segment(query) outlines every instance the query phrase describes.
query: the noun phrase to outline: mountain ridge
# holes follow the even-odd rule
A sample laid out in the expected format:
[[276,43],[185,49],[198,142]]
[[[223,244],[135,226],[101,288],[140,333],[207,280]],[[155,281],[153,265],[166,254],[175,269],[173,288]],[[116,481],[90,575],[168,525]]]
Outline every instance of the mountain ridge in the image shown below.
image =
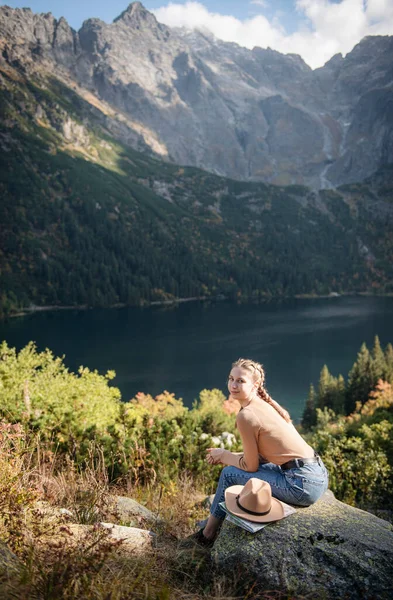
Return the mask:
[[[0,30],[3,60],[33,71],[63,72],[75,85],[81,86],[133,122],[133,134],[117,132],[118,139],[176,164],[196,166],[215,173],[245,180],[258,180],[279,184],[304,184],[316,189],[336,187],[341,184],[360,181],[393,160],[393,128],[390,117],[393,80],[390,56],[393,52],[393,38],[386,36],[364,38],[345,58],[336,55],[322,67],[313,71],[299,56],[256,47],[252,50],[211,38],[203,33],[164,26],[140,3],[131,3],[110,25],[96,19],[88,19],[76,33],[63,18],[57,20],[51,15],[35,15],[30,11],[0,7]],[[149,131],[149,139],[142,137],[141,130]]]
[[[338,293],[391,293],[393,289],[393,187],[390,47],[393,38],[367,39],[347,58],[334,57],[324,68],[313,72],[300,57],[257,48],[251,51],[195,31],[174,30],[162,25],[141,5],[132,4],[109,26],[97,19],[88,19],[78,32],[51,15],[35,15],[29,10],[0,7],[0,194],[0,316],[14,313],[27,306],[103,306],[168,301],[181,297],[226,297],[236,301]],[[326,110],[332,96],[339,98],[333,111]],[[345,171],[344,183],[337,184]]]
[[393,240],[392,168],[387,168],[365,184],[348,184],[337,190],[313,191],[301,185],[281,186],[225,178],[191,167],[184,167],[137,152],[112,136],[107,124],[119,123],[104,102],[51,76],[37,72],[34,77],[15,66],[0,64],[0,108],[4,116],[0,123],[0,192],[2,196],[0,211],[0,315],[15,312],[26,306],[109,306],[121,303],[128,305],[171,300],[180,297],[225,297],[235,300],[261,300],[307,294],[324,295],[331,293],[390,293],[393,285]]

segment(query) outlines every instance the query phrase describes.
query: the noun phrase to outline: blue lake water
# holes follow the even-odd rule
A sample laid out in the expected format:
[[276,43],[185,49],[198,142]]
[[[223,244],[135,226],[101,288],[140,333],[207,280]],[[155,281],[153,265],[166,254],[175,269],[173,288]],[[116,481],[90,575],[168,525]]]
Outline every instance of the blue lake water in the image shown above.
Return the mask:
[[261,305],[237,305],[226,302],[209,303],[191,302],[169,307],[132,308],[45,312],[37,313],[0,323],[0,339],[19,349],[33,339],[40,350],[48,347],[57,355],[65,355],[65,363],[72,371],[83,365],[103,373],[113,368],[117,375],[113,383],[121,389],[123,399],[130,399],[140,390],[155,395],[166,389],[183,398],[185,405],[190,406],[203,388],[218,388],[226,392],[226,379],[232,361],[241,356],[255,359],[264,364],[266,371],[266,384],[271,395],[288,409],[295,420],[300,418],[311,381],[317,384],[321,368],[326,363],[333,374],[346,376],[363,340],[371,347],[375,334],[379,335],[382,345],[393,342],[393,298],[361,297],[341,297],[326,299],[276,301]]

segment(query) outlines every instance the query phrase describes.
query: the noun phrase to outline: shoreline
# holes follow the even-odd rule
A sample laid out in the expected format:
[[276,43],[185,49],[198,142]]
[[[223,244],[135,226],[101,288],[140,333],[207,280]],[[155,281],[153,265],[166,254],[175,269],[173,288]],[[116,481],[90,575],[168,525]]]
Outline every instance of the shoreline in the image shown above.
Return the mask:
[[[70,306],[54,305],[39,306],[33,305],[18,312],[9,314],[4,318],[10,318],[21,317],[40,312],[76,310],[91,310],[99,308],[107,310],[121,308],[147,308],[153,306],[169,306],[188,302],[203,301],[223,301],[229,299],[223,295],[219,295],[214,297],[207,296],[180,298],[147,302],[147,301],[137,305],[129,305],[125,303],[117,303],[113,305],[102,307],[83,305],[74,305]],[[306,300],[333,299],[345,297],[393,297],[393,292],[389,292],[381,294],[370,292],[358,292],[338,293],[330,292],[332,293],[319,295],[313,294],[296,294],[292,296],[273,296],[258,300],[257,304],[277,300],[286,300],[295,299]],[[255,304],[255,300],[249,299],[242,302]]]
[[200,297],[178,298],[160,301],[144,302],[137,305],[129,305],[125,303],[118,303],[104,307],[91,306],[87,305],[77,305],[67,306],[57,305],[37,306],[35,305],[25,308],[21,311],[7,315],[8,318],[19,317],[25,316],[39,312],[43,312],[67,310],[91,310],[99,308],[106,310],[121,308],[144,308],[152,306],[165,305],[170,305],[201,300],[201,301],[210,300],[219,301],[227,298],[221,297],[211,297],[204,296]]

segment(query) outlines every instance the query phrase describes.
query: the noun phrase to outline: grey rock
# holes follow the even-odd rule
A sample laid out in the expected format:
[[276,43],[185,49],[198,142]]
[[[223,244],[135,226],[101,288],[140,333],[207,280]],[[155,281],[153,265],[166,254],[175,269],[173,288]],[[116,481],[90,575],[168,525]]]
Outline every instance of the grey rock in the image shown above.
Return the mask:
[[28,9],[12,9],[6,6],[0,7],[0,34],[3,48],[0,60],[29,72],[41,71],[61,79],[69,85],[73,82],[107,103],[119,117],[106,116],[105,126],[117,138],[139,150],[148,151],[181,165],[192,165],[236,179],[261,180],[281,185],[304,184],[319,189],[362,180],[371,175],[381,166],[393,162],[392,85],[393,38],[388,36],[365,37],[345,58],[336,54],[324,67],[312,71],[299,56],[258,48],[249,50],[232,43],[222,42],[203,32],[168,27],[162,24],[138,2],[134,2],[109,25],[98,19],[87,19],[78,32],[73,31],[63,18],[57,20],[50,14],[35,15]]
[[208,496],[207,496],[201,503],[204,508],[210,509],[212,505],[215,496],[216,495],[212,494]]
[[65,508],[60,508],[59,510],[59,514],[66,517],[70,518],[74,518],[74,516],[73,512]]
[[0,540],[0,578],[7,578],[17,573],[21,569],[22,564],[16,555],[9,549],[5,543]]
[[310,507],[297,509],[296,513],[280,521],[269,525],[256,534],[250,534],[225,521],[213,549],[213,559],[217,568],[223,575],[234,576],[245,585],[254,583],[253,593],[257,594],[265,590],[279,590],[291,596],[330,599],[344,598],[349,600],[368,599],[387,599],[392,597],[393,587],[393,529],[391,524],[366,512],[349,506],[336,500],[329,490],[317,503]]
[[74,57],[77,53],[79,49],[79,41],[76,33],[68,24],[66,20],[62,16],[55,24],[53,35],[53,52],[57,62],[63,65],[70,67],[73,63]]
[[74,524],[67,525],[67,530],[62,532],[63,538],[63,543],[67,543],[71,546],[80,546],[88,536],[93,536],[102,537],[103,532],[108,538],[114,542],[122,542],[118,546],[119,552],[130,551],[133,553],[138,552],[143,552],[151,548],[156,542],[156,537],[151,531],[138,528],[117,525],[109,522],[102,522],[96,525]]
[[126,522],[133,525],[141,522],[152,523],[159,522],[160,518],[151,511],[136,501],[130,498],[122,496],[113,496],[113,505],[117,518],[121,520],[124,524]]
[[59,521],[68,521],[76,518],[76,515],[71,511],[65,508],[60,508],[52,505],[48,502],[44,501],[37,501],[35,504],[35,511],[37,516],[45,518],[46,520]]
[[144,550],[153,546],[156,540],[155,536],[152,532],[138,528],[122,526],[110,523],[104,523],[105,522],[99,524],[110,532],[110,537],[115,540],[122,541],[122,548],[125,546],[130,547],[134,550]]

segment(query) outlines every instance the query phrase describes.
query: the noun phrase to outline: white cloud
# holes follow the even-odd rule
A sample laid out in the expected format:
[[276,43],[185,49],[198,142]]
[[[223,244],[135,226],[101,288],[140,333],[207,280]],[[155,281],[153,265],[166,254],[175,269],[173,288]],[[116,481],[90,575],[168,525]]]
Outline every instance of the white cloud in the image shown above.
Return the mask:
[[370,19],[383,19],[389,12],[392,13],[392,3],[388,0],[369,0],[366,2],[367,8],[367,13]]
[[251,0],[250,3],[250,4],[260,6],[264,8],[267,6],[267,0]]
[[[277,19],[271,22],[261,14],[242,21],[230,15],[225,15],[209,12],[201,2],[191,1],[181,4],[172,2],[153,11],[159,21],[171,26],[207,29],[220,39],[235,42],[250,49],[257,45],[263,48],[270,47],[281,52],[300,54],[307,63],[313,68],[321,66],[335,54],[339,52],[345,55],[366,35],[393,35],[393,0],[342,0],[338,4],[327,0],[296,0],[296,9],[302,18],[299,30],[288,35]],[[251,0],[253,4],[265,4],[265,0]]]

